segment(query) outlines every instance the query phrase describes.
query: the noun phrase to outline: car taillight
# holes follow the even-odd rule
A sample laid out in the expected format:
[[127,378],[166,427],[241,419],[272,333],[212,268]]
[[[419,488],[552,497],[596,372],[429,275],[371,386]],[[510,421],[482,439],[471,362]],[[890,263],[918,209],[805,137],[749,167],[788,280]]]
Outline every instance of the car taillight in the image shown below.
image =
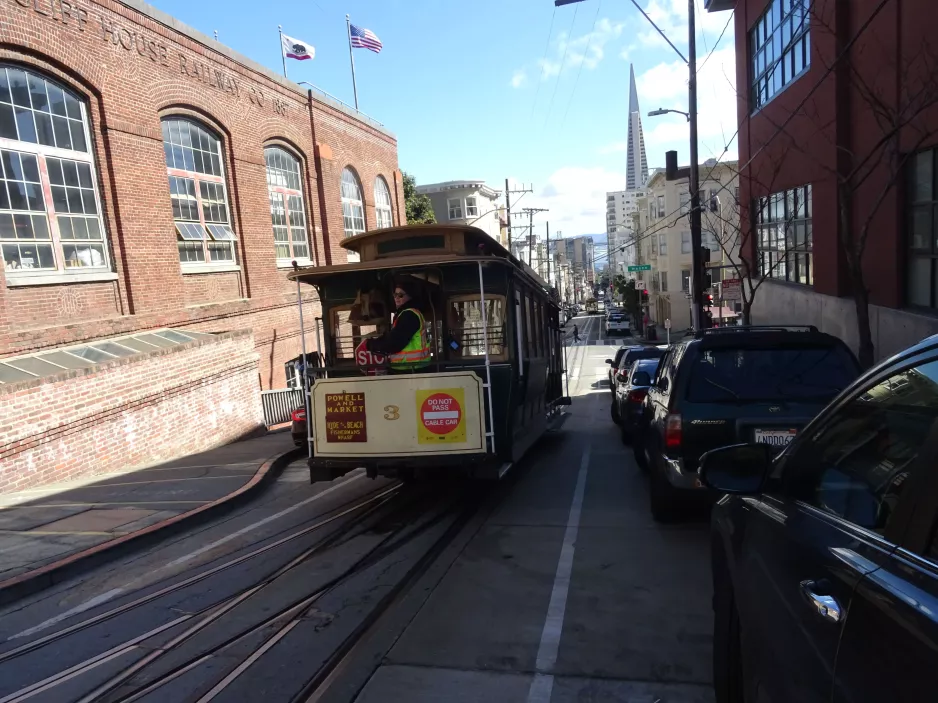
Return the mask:
[[670,414],[666,417],[665,426],[665,446],[667,450],[680,449],[682,440],[682,419],[680,414]]
[[628,401],[635,403],[641,403],[647,395],[647,389],[634,389],[628,393]]
[[298,409],[291,412],[291,417],[292,421],[297,422],[306,421],[306,409]]

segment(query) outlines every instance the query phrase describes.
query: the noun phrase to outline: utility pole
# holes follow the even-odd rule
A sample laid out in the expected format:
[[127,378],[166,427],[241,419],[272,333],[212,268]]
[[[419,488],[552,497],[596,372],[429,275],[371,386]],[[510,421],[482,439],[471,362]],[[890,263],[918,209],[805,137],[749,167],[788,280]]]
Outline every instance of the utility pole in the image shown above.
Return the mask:
[[546,245],[547,267],[547,280],[549,288],[552,284],[551,279],[551,270],[550,266],[551,262],[550,239],[549,221],[545,223],[546,227]]
[[531,261],[532,257],[531,250],[533,249],[532,242],[536,241],[533,228],[533,217],[535,213],[544,212],[548,212],[549,210],[545,208],[524,208],[521,212],[525,212],[529,215],[528,238],[528,245],[529,249],[528,256],[528,265],[531,266]]
[[508,177],[505,180],[505,191],[506,213],[507,227],[508,249],[511,253],[512,235],[511,215],[510,194],[518,194],[533,193],[533,188],[525,188],[523,184],[521,189],[511,190],[509,184]]
[[702,245],[699,182],[698,147],[697,88],[696,46],[695,27],[695,0],[688,0],[688,26],[689,108],[690,151],[689,186],[691,201],[690,223],[691,231],[692,265],[692,324],[695,331],[700,330],[703,317],[702,310],[703,288],[705,269],[701,254]]

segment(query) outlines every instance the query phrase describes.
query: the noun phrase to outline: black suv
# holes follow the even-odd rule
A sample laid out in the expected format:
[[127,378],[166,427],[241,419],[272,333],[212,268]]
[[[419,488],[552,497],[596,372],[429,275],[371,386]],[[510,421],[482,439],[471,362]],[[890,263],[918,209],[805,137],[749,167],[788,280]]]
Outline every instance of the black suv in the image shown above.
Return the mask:
[[843,342],[812,327],[749,327],[707,329],[667,350],[658,367],[654,381],[644,401],[633,444],[637,464],[650,473],[650,500],[653,517],[663,522],[675,518],[682,498],[707,495],[696,475],[700,456],[710,449],[742,442],[759,442],[781,449],[834,397],[858,377],[860,370],[857,360]]
[[612,393],[611,412],[611,418],[617,425],[620,421],[619,408],[616,400],[619,384],[628,382],[631,369],[636,361],[646,359],[659,359],[663,354],[667,346],[650,346],[635,345],[625,347],[617,353],[615,361],[607,359],[606,363],[611,365],[610,372],[610,385]]
[[714,602],[714,680],[718,703],[753,701],[813,702],[818,701],[934,701],[938,688],[938,334],[897,355],[868,372],[825,408],[780,455],[772,457],[765,446],[747,444],[713,450],[700,459],[700,479],[724,495],[712,509],[712,558]]

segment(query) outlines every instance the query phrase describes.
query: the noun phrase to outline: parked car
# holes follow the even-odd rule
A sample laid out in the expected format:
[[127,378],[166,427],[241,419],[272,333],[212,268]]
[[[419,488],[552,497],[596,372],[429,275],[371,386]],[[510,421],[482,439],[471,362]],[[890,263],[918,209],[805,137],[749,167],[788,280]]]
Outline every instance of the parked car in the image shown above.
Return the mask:
[[619,421],[621,439],[624,444],[629,444],[642,410],[642,404],[654,377],[660,358],[637,359],[628,370],[628,379],[616,385],[613,401]]
[[305,407],[291,411],[291,434],[293,442],[297,446],[304,446],[307,441],[307,429],[306,424],[307,416]]
[[605,324],[605,332],[606,336],[621,335],[631,335],[629,316],[622,314],[614,314],[607,317]]
[[625,345],[618,348],[613,358],[606,359],[605,362],[609,365],[608,376],[609,385],[614,395],[615,381],[615,375],[618,370],[618,366],[624,354],[631,349],[641,349],[641,345]]
[[779,456],[764,445],[749,443],[712,450],[701,457],[699,477],[706,485],[725,495],[713,506],[711,535],[714,602],[714,679],[717,703],[736,703],[746,700],[787,701],[932,701],[938,686],[938,470],[938,334],[878,365],[853,383],[815,417]]
[[615,401],[618,385],[628,380],[632,365],[637,361],[643,359],[657,359],[662,356],[667,346],[646,346],[637,345],[627,347],[620,358],[611,382],[612,395],[611,416],[615,424],[619,423],[618,407]]
[[702,330],[690,339],[673,345],[662,359],[643,405],[633,447],[638,465],[650,473],[649,488],[652,515],[663,522],[675,517],[683,499],[707,495],[697,477],[698,462],[704,451],[741,442],[760,442],[781,450],[829,401],[856,379],[861,370],[855,357],[841,340],[810,327],[735,327]]

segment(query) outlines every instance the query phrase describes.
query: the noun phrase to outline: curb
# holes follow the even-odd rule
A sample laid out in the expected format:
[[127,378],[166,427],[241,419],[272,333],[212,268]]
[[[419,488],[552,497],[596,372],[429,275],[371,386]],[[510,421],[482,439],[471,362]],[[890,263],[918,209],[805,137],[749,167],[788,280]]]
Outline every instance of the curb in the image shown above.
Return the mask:
[[0,582],[0,606],[10,604],[122,556],[132,553],[201,522],[205,522],[241,504],[263,489],[275,479],[286,466],[302,453],[302,448],[294,448],[273,456],[263,462],[250,480],[238,489],[222,497],[198,507],[136,531],[69,555],[59,560],[4,581]]

